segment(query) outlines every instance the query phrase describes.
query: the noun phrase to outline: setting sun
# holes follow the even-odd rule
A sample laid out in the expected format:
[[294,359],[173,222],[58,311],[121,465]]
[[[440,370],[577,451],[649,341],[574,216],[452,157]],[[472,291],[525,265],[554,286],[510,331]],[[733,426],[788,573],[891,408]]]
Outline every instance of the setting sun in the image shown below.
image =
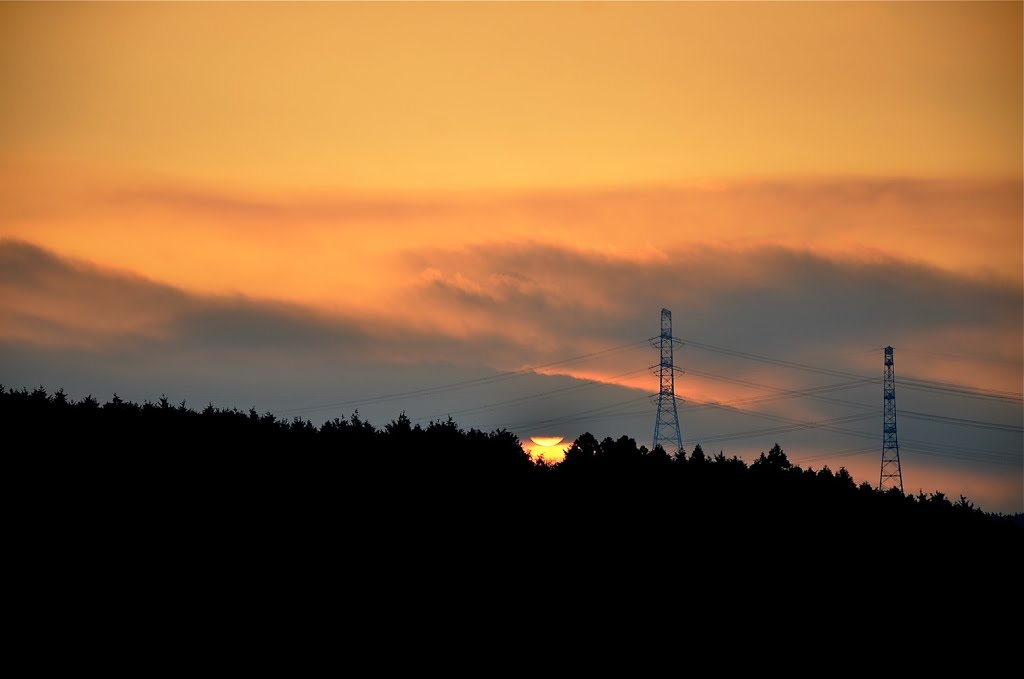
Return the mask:
[[537,435],[535,436],[530,436],[530,442],[524,443],[523,447],[526,452],[535,460],[543,458],[547,463],[555,463],[560,461],[565,458],[565,453],[572,444],[563,442],[564,437],[555,435]]

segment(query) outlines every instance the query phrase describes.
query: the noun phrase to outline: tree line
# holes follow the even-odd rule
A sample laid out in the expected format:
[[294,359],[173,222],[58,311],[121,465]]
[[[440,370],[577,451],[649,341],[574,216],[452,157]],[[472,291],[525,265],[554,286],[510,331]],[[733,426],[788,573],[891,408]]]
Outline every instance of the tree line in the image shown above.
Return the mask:
[[867,482],[857,485],[847,469],[804,469],[792,463],[778,443],[749,463],[733,455],[705,453],[700,445],[673,457],[657,446],[652,451],[626,436],[599,440],[587,432],[577,438],[559,463],[532,459],[512,432],[463,429],[450,418],[420,426],[403,414],[379,428],[354,413],[315,425],[308,420],[209,405],[199,410],[163,398],[138,404],[114,396],[102,405],[94,396],[73,400],[62,391],[11,389],[0,386],[0,424],[7,433],[8,455],[35,467],[62,499],[100,508],[120,522],[131,507],[157,508],[164,519],[246,509],[247,516],[303,518],[303,525],[323,525],[326,516],[340,517],[353,535],[380,521],[407,539],[424,535],[511,534],[522,540],[543,536],[557,549],[612,544],[685,551],[688,545],[765,545],[767,549],[805,549],[809,544],[864,545],[898,536],[898,544],[967,546],[1020,559],[1024,530],[1014,518],[985,513],[962,495],[954,501],[939,491],[904,495],[897,490],[880,493]]

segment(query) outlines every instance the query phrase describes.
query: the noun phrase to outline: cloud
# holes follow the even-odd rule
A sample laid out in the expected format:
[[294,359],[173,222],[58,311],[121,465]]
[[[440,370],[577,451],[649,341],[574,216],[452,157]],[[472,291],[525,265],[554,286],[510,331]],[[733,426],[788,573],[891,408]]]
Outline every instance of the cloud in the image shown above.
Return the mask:
[[[676,335],[696,341],[676,351],[676,362],[687,371],[676,381],[678,392],[687,402],[681,409],[687,443],[727,435],[713,446],[749,456],[780,438],[796,457],[827,451],[860,450],[851,456],[817,458],[813,464],[847,465],[861,479],[877,476],[879,382],[834,389],[848,378],[812,373],[727,353],[731,349],[880,379],[882,346],[897,346],[897,374],[1019,392],[1022,379],[1021,357],[1024,293],[1018,286],[885,256],[846,259],[779,247],[690,247],[673,252],[663,261],[637,261],[540,243],[509,243],[502,246],[423,251],[408,255],[412,265],[432,267],[419,292],[438,313],[454,317],[474,316],[482,327],[498,326],[507,318],[517,318],[516,334],[525,338],[553,336],[559,340],[548,356],[565,355],[618,344],[658,333],[658,309],[671,308]],[[910,470],[931,471],[917,476],[907,471],[908,484],[973,474],[976,459],[995,460],[1004,466],[983,468],[988,482],[960,480],[973,488],[998,486],[998,503],[1021,494],[1013,488],[1021,459],[1020,434],[904,418],[900,429]],[[1022,426],[1020,403],[1001,403],[899,387],[900,405],[909,411]],[[649,350],[639,349],[613,357],[607,366],[588,364],[566,368],[578,375],[587,370],[610,371],[654,359]],[[516,283],[501,290],[499,304],[491,297],[466,294],[465,290],[481,290],[511,271]],[[776,434],[765,431],[797,422],[825,422],[847,416],[861,419],[819,429],[788,429]],[[902,349],[948,351],[964,361],[953,365]],[[799,391],[817,387],[824,398],[775,398],[777,390]],[[998,362],[971,361],[971,355],[979,351]],[[620,380],[651,384],[643,375]],[[738,404],[724,409],[703,404]]]
[[830,346],[872,348],[923,336],[950,337],[948,350],[963,351],[955,336],[987,335],[987,353],[1013,360],[1020,345],[1024,295],[1019,288],[890,258],[853,262],[785,248],[692,247],[675,251],[663,261],[641,261],[531,242],[407,252],[400,267],[413,272],[390,313],[365,316],[240,296],[197,295],[134,275],[63,258],[26,243],[4,241],[0,247],[0,308],[8,329],[35,325],[41,336],[20,338],[58,344],[85,345],[140,337],[190,342],[195,345],[276,348],[339,347],[372,358],[399,350],[411,360],[449,360],[468,355],[480,363],[502,367],[502,354],[519,353],[519,363],[536,363],[656,334],[660,307],[673,309],[677,335],[784,356],[819,353]]
[[[550,376],[500,367],[522,359],[522,346],[497,328],[466,338],[362,319],[327,316],[299,306],[237,297],[194,295],[135,276],[66,259],[26,243],[2,241],[0,253],[0,383],[15,387],[42,384],[52,389],[63,387],[73,396],[117,394],[140,401],[165,393],[175,400],[274,410],[285,417],[302,416],[318,421],[359,411],[381,424],[404,410],[421,423],[455,414],[465,426],[512,427],[524,437],[550,418],[603,409],[625,400],[636,402],[639,394],[628,388],[561,375]],[[588,423],[576,414],[575,426]]]
[[[4,241],[0,248],[0,308],[6,337],[58,346],[123,346],[143,339],[190,347],[199,352],[227,346],[239,351],[302,352],[331,349],[364,360],[401,357],[401,361],[464,361],[502,369],[538,364],[656,335],[660,307],[672,308],[677,336],[787,358],[862,350],[889,344],[923,350],[965,352],[972,341],[985,337],[985,354],[1019,361],[1024,296],[1019,288],[889,258],[853,262],[784,248],[689,247],[672,253],[663,261],[641,261],[531,242],[407,252],[399,268],[414,272],[386,313],[360,315],[241,296],[197,295],[134,275],[63,258],[26,243]],[[1003,365],[989,363],[980,373],[1001,380],[1000,388],[1014,388],[1017,375]],[[943,366],[931,361],[924,375]],[[622,372],[611,364],[604,375]]]
[[275,198],[249,196],[240,192],[236,193],[167,184],[155,184],[150,186],[105,191],[104,196],[109,205],[136,215],[142,210],[169,212],[185,216],[213,218],[230,222],[243,221],[282,223],[309,222],[347,223],[352,222],[388,222],[435,217],[457,208],[454,204],[413,195],[331,194],[296,196],[283,196]]
[[242,291],[249,295],[307,304],[333,302],[342,290],[360,290],[344,303],[380,303],[410,276],[395,261],[410,250],[471,248],[529,241],[555,248],[655,264],[696,245],[742,250],[777,247],[848,260],[891,258],[919,263],[978,278],[1018,282],[1024,261],[1024,236],[1019,228],[1024,192],[1019,182],[897,178],[769,179],[610,188],[550,189],[495,192],[378,192],[335,190],[284,193],[244,191],[156,178],[94,176],[57,167],[50,171],[0,163],[0,236],[29,241],[61,253],[143,275],[184,289],[212,293]]
[[[420,422],[452,416],[464,427],[508,428],[524,438],[532,434],[630,436],[649,445],[657,383],[647,369],[657,358],[643,339],[656,334],[660,307],[673,309],[676,334],[705,344],[878,377],[883,344],[897,346],[897,373],[964,383],[980,375],[979,386],[1019,390],[1022,294],[1016,287],[897,260],[850,261],[782,248],[687,248],[653,263],[534,242],[407,252],[402,265],[419,272],[403,290],[404,303],[388,309],[388,317],[333,314],[300,305],[235,296],[197,295],[133,275],[63,258],[26,243],[3,241],[0,248],[0,382],[10,386],[63,386],[73,395],[114,393],[139,401],[165,393],[176,401],[248,407],[322,420],[359,411],[380,425],[404,410]],[[706,440],[705,450],[752,457],[778,440],[796,460],[807,456],[813,465],[847,466],[859,480],[877,475],[878,382],[834,390],[838,377],[808,373],[691,345],[681,347],[675,358],[687,371],[677,381],[685,446]],[[1019,481],[1020,435],[904,417],[900,429],[908,488],[942,478],[950,494],[971,488],[967,495],[987,508],[1008,510],[1020,504]],[[1021,424],[1020,406],[909,389],[898,383],[899,409],[983,421]],[[899,350],[903,347],[965,355],[980,344],[991,363],[950,363]],[[778,395],[774,390],[798,391],[822,386],[822,396],[849,403]],[[824,431],[791,425],[857,415]],[[536,371],[517,370],[579,356]],[[405,313],[419,306],[434,322],[424,326],[422,313]],[[998,466],[972,463],[972,451]]]
[[240,297],[195,295],[130,273],[106,270],[80,261],[62,258],[29,243],[0,240],[0,312],[6,336],[42,344],[100,349],[106,345],[119,349],[143,340],[173,342],[204,348],[227,347],[237,348],[300,351],[313,347],[349,348],[365,344],[365,334],[344,320],[319,316],[307,308]]
[[769,247],[737,250],[721,247],[691,247],[670,253],[664,262],[639,262],[537,243],[511,243],[454,250],[418,251],[407,256],[409,264],[429,272],[412,298],[453,317],[475,317],[481,325],[495,327],[512,318],[532,336],[550,334],[570,343],[576,338],[613,342],[636,337],[641,327],[648,336],[656,334],[659,308],[673,309],[677,334],[697,338],[718,338],[725,343],[760,346],[767,353],[796,354],[831,343],[875,346],[898,342],[901,337],[956,328],[985,328],[1009,347],[1020,337],[1023,292],[1010,285],[947,272],[934,267],[888,258],[862,261],[825,257],[806,251]]

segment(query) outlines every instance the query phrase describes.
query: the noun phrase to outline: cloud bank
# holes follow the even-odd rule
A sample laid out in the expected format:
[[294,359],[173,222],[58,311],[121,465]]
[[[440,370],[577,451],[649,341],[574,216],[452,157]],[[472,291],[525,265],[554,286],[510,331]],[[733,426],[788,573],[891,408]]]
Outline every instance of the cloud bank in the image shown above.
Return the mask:
[[[103,388],[140,401],[164,393],[191,402],[258,407],[318,421],[359,410],[382,424],[402,410],[421,421],[452,415],[466,426],[511,428],[525,440],[531,434],[552,433],[573,438],[586,429],[602,435],[628,434],[649,445],[656,380],[646,368],[657,360],[643,340],[656,334],[660,306],[673,309],[676,335],[704,344],[873,376],[880,376],[881,346],[897,346],[897,375],[965,383],[964,374],[977,379],[977,386],[1019,391],[1023,295],[1011,286],[897,261],[850,262],[782,248],[692,248],[662,262],[648,263],[531,243],[417,251],[406,255],[405,266],[421,272],[404,291],[407,305],[429,309],[437,319],[456,319],[427,327],[393,318],[334,315],[307,306],[235,296],[205,296],[57,255],[24,242],[4,241],[0,247],[0,372],[6,385],[64,387],[79,395]],[[725,451],[750,456],[781,438],[791,454],[829,463],[821,454],[873,448],[877,383],[827,391],[837,379],[684,345],[676,359],[688,371],[678,382],[686,447],[704,438]],[[907,421],[899,431],[910,440],[939,444],[919,459],[920,479],[954,479],[953,469],[975,488],[999,488],[1000,506],[1012,507],[1020,450],[1020,434],[949,426],[939,421]],[[1021,425],[1020,405],[901,390],[899,405],[909,411]],[[966,373],[962,364],[910,351],[921,347],[963,357],[981,345],[986,358]],[[870,480],[876,463],[873,452],[831,460]],[[779,398],[773,390],[798,391],[817,387],[851,405],[797,397]],[[775,433],[781,418],[807,423],[851,417],[851,422],[824,429],[798,427]],[[958,444],[1002,466],[972,464],[969,452],[949,457]],[[518,373],[514,371],[592,352],[599,355]],[[1000,481],[968,481],[973,472]]]

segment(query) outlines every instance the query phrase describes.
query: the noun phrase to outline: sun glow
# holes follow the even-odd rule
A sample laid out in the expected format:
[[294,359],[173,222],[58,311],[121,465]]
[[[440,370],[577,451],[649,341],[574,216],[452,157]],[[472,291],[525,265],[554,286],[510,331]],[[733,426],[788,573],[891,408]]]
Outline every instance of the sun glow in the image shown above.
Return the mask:
[[558,462],[565,458],[565,453],[571,444],[563,442],[564,437],[556,435],[538,435],[529,437],[531,442],[524,444],[524,449],[532,458],[537,459],[543,458],[546,462],[551,463]]

